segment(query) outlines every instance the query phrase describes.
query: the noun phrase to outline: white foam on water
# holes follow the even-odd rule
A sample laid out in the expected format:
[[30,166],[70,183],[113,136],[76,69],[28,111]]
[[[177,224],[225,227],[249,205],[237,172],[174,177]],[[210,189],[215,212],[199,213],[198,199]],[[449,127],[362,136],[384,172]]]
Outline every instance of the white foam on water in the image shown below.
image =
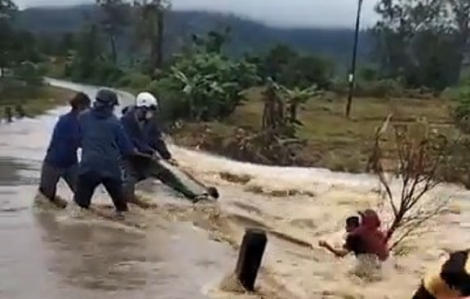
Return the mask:
[[[336,173],[323,169],[291,167],[279,167],[263,166],[239,162],[197,151],[186,149],[171,145],[170,149],[180,164],[206,183],[217,186],[221,195],[219,205],[223,213],[229,216],[242,215],[249,219],[254,219],[285,235],[312,244],[313,248],[303,248],[289,242],[270,237],[263,263],[266,269],[264,275],[271,277],[287,289],[295,298],[363,298],[367,299],[388,298],[410,298],[426,268],[435,263],[446,249],[456,249],[469,247],[470,233],[465,219],[470,219],[470,193],[454,185],[442,185],[427,196],[430,203],[437,198],[450,199],[453,212],[444,213],[429,221],[426,232],[408,241],[408,255],[394,257],[384,268],[384,279],[376,282],[365,282],[350,274],[350,270],[354,263],[354,258],[337,259],[317,246],[318,240],[326,240],[340,246],[343,240],[345,218],[360,209],[378,206],[382,201],[374,190],[380,185],[374,176]],[[46,127],[33,132],[31,146],[25,153],[30,153],[31,148],[44,148],[49,139],[51,120]],[[243,186],[227,182],[219,178],[222,171],[237,175],[247,175],[251,177],[250,181]],[[264,194],[268,191],[280,190],[309,191],[314,196],[296,195],[285,197],[275,197]],[[83,86],[59,81],[51,81],[53,85],[83,91]],[[390,209],[379,210],[386,223],[390,217]],[[97,203],[110,202],[106,196],[99,195],[93,200]],[[259,186],[265,193],[255,194],[248,190]],[[238,233],[231,237],[239,242],[243,226]],[[14,132],[20,136],[22,123],[9,134]],[[157,204],[164,195],[154,194],[154,199]],[[392,183],[394,192],[399,191],[399,183]],[[132,100],[129,95],[122,94],[128,103]],[[97,90],[87,86],[86,91],[93,93]],[[218,295],[206,290],[211,295],[224,297],[222,293]],[[38,158],[45,153],[38,150]],[[9,130],[2,127],[2,133]]]

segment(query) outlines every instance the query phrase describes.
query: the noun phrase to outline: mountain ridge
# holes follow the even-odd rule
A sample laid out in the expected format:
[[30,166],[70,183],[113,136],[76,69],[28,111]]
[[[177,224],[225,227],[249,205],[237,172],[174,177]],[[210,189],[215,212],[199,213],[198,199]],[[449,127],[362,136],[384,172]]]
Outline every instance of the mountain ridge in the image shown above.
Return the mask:
[[[239,55],[249,52],[263,52],[277,44],[285,44],[300,52],[313,53],[331,58],[338,64],[345,66],[350,59],[354,30],[341,28],[288,28],[272,26],[233,14],[214,12],[190,10],[175,10],[168,13],[166,17],[165,32],[170,49],[175,49],[185,38],[192,34],[199,34],[225,26],[229,26],[232,30],[229,44],[230,54]],[[99,20],[100,8],[92,4],[81,4],[72,6],[42,6],[27,8],[20,11],[18,19],[18,24],[22,29],[26,29],[36,34],[53,35],[79,31],[87,22]],[[372,47],[372,40],[368,31],[361,31],[358,58],[366,61]]]

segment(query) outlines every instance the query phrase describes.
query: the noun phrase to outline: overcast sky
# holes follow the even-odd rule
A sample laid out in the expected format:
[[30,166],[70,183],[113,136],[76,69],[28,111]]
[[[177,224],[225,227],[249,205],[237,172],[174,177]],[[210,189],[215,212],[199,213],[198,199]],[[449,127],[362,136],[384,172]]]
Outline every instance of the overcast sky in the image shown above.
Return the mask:
[[[357,4],[357,0],[172,0],[172,4],[173,8],[178,10],[195,9],[199,9],[232,13],[252,19],[260,21],[273,25],[295,27],[310,27],[314,26],[341,27],[354,27],[355,15]],[[34,6],[51,5],[68,5],[94,2],[91,0],[14,0],[22,8]],[[363,13],[363,26],[371,25],[375,19],[373,8],[377,0],[364,0]]]

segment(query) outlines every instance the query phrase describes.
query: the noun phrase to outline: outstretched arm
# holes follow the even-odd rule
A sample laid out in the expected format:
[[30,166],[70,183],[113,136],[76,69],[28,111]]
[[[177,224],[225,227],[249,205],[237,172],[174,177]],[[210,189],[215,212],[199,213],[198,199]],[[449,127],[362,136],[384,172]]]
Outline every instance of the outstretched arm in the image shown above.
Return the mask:
[[163,139],[159,138],[160,139],[155,140],[151,143],[151,147],[158,152],[161,157],[166,160],[168,160],[172,159],[172,156],[167,147],[166,144]]
[[150,141],[150,145],[154,150],[158,152],[161,157],[166,160],[168,160],[172,159],[172,156],[164,140],[161,132],[157,124],[153,122],[150,126],[148,133]]
[[328,250],[328,251],[332,253],[337,257],[342,257],[346,256],[349,252],[349,250],[345,248],[340,249],[336,249],[325,241],[320,241],[319,244],[319,246],[324,248]]

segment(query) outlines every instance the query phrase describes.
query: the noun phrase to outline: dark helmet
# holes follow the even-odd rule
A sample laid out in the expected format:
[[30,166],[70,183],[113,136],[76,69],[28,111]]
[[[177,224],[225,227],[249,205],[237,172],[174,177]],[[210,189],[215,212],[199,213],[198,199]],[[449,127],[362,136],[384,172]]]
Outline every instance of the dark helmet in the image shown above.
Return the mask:
[[120,103],[118,103],[118,98],[117,94],[113,91],[108,89],[100,89],[97,94],[95,100],[96,98],[96,101],[107,106],[113,107],[111,106],[116,106]]

